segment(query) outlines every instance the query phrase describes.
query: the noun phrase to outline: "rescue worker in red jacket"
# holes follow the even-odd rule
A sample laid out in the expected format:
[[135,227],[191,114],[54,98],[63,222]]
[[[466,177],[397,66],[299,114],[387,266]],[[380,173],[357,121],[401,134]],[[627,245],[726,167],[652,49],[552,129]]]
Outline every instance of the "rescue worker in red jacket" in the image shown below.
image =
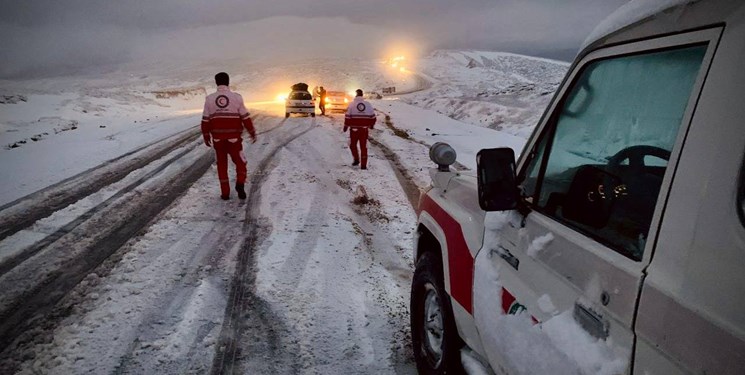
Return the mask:
[[[368,160],[367,147],[368,131],[373,128],[376,122],[376,117],[373,106],[368,102],[363,99],[363,90],[357,89],[355,98],[349,105],[346,111],[343,131],[346,132],[350,128],[350,148],[353,158],[352,166],[360,165],[361,170],[367,169],[367,158]],[[356,144],[359,143],[359,152]]]
[[215,75],[215,80],[218,90],[206,97],[201,125],[204,142],[208,147],[214,147],[216,156],[218,175],[222,200],[229,200],[230,193],[227,159],[229,155],[235,165],[237,174],[235,188],[240,199],[246,199],[245,184],[247,174],[246,159],[244,154],[241,135],[244,128],[248,131],[252,143],[256,142],[256,133],[250,115],[245,106],[241,95],[229,90],[229,75],[223,71]]

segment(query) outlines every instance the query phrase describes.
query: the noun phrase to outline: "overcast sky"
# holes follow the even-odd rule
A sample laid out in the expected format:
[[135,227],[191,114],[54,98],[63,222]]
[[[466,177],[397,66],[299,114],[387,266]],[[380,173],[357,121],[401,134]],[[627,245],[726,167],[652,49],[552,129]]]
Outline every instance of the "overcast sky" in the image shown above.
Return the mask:
[[210,61],[236,57],[266,61],[300,56],[383,57],[398,48],[412,53],[426,53],[434,49],[479,49],[515,52],[570,61],[587,34],[604,18],[627,0],[273,0],[251,1],[227,0],[24,0],[20,1],[0,0],[0,78],[30,77],[74,73],[136,61]]

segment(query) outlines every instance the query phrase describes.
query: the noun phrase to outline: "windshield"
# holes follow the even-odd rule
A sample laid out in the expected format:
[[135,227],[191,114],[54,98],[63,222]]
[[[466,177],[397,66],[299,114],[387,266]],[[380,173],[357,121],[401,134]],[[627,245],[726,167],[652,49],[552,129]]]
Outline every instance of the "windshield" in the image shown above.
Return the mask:
[[289,99],[294,100],[312,100],[312,96],[309,92],[305,92],[295,91],[297,92],[292,92],[289,97]]

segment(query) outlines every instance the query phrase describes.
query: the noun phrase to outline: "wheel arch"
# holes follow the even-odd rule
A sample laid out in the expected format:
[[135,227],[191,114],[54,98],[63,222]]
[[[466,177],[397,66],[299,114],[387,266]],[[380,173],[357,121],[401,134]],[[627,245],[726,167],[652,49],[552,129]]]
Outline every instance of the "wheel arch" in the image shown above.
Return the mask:
[[446,255],[447,247],[446,238],[444,232],[439,225],[430,214],[425,211],[420,212],[419,223],[416,232],[417,236],[415,246],[415,262],[426,252],[435,252],[442,263],[445,272],[446,269],[446,265],[444,261],[448,257]]
[[459,336],[475,353],[483,357],[485,354],[472,314],[463,307],[455,300],[451,294],[450,265],[448,259],[448,246],[445,233],[437,221],[425,210],[420,212],[418,226],[417,224],[415,243],[415,263],[419,260],[422,255],[426,253],[435,253],[443,269],[443,275],[445,288],[445,292],[453,310],[454,317]]

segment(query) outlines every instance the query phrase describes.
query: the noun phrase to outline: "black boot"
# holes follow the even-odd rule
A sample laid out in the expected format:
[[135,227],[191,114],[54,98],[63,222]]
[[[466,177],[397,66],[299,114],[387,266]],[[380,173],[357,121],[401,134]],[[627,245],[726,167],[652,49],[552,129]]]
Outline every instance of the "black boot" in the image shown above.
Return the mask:
[[246,199],[247,196],[244,188],[244,184],[236,184],[235,188],[238,194],[239,199]]
[[354,160],[352,164],[352,166],[356,166],[360,164],[361,163],[357,160]]
[[224,200],[229,200],[229,195],[221,195],[221,199]]

